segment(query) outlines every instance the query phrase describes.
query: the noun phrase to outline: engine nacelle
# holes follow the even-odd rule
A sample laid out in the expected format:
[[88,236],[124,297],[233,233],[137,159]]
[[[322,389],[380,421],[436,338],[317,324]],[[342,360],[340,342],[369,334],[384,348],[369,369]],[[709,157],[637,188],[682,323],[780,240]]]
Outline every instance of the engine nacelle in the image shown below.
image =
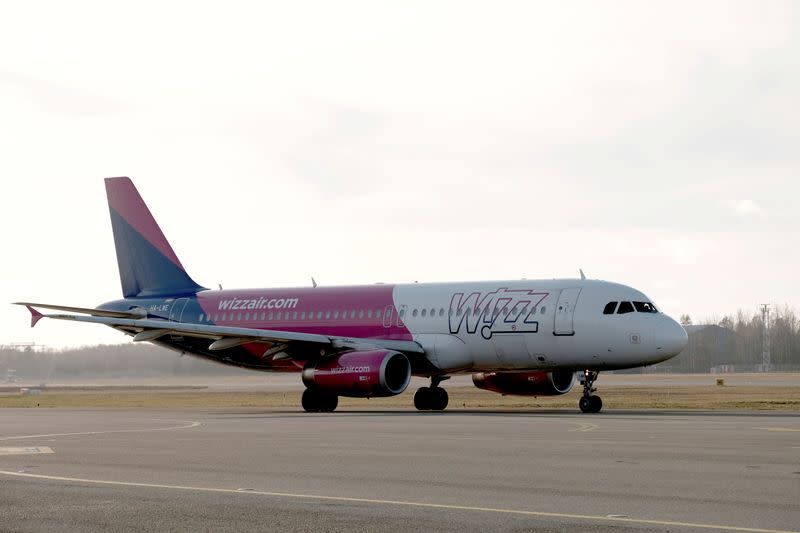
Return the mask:
[[404,392],[411,380],[411,365],[404,354],[394,351],[377,349],[365,351],[351,351],[307,365],[302,372],[302,380],[307,387],[327,391],[340,396],[357,397],[378,397],[393,396]]
[[535,372],[495,372],[477,373],[472,376],[474,385],[479,388],[503,394],[527,396],[553,396],[565,394],[570,391],[575,381],[575,373],[571,371],[558,371],[548,372],[539,371]]

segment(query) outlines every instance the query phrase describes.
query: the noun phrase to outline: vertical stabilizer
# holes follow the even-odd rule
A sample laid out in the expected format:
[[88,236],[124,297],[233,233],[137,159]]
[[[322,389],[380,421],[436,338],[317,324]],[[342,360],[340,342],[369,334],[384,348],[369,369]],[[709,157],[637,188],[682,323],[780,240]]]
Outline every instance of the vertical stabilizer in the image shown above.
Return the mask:
[[131,180],[126,177],[105,178],[106,189],[122,288],[124,297],[173,296],[192,294],[205,289],[193,281],[186,272]]

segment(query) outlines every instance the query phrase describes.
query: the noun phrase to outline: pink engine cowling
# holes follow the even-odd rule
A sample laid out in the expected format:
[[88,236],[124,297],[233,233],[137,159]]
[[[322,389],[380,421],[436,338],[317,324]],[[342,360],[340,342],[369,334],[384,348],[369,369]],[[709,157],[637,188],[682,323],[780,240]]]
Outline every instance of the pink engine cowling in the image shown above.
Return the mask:
[[547,372],[540,371],[536,372],[495,372],[477,373],[472,376],[474,385],[479,388],[503,394],[527,396],[552,396],[565,394],[570,391],[575,381],[575,373],[570,371],[561,371]]
[[359,397],[373,397],[392,396],[402,393],[408,386],[411,376],[411,366],[406,356],[399,352],[378,349],[366,351],[351,351],[307,365],[302,372],[302,380],[307,387],[327,391],[340,396]]

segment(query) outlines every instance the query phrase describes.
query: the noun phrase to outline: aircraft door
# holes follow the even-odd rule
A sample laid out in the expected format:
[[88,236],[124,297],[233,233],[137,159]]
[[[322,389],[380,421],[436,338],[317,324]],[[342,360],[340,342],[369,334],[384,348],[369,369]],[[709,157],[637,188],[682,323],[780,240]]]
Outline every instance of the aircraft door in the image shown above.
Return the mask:
[[170,310],[169,316],[169,320],[177,322],[181,322],[181,317],[189,299],[187,298],[179,298],[175,299]]
[[554,314],[554,334],[558,336],[570,336],[575,334],[573,320],[575,307],[581,290],[580,288],[567,288],[561,290]]

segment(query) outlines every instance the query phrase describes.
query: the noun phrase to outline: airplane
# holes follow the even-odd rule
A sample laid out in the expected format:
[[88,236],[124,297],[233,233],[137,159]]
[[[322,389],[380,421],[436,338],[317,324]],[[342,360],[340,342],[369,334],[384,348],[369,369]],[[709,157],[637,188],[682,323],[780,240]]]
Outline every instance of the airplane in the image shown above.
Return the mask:
[[[594,385],[600,371],[639,367],[662,362],[680,353],[687,343],[687,334],[680,324],[662,312],[642,292],[623,284],[587,279],[566,279],[360,285],[356,286],[313,287],[213,290],[198,285],[188,274],[132,182],[128,177],[105,178],[105,184],[123,297],[92,308],[21,302],[31,312],[31,328],[42,318],[104,324],[131,336],[134,342],[148,342],[225,364],[266,372],[299,372],[306,388],[300,401],[307,412],[330,412],[336,409],[339,397],[386,397],[404,393],[413,375],[430,378],[430,385],[417,389],[413,404],[420,411],[442,411],[448,406],[448,393],[439,385],[455,374],[472,374],[474,386],[496,393],[529,396],[558,396],[571,391],[578,373],[583,389],[578,408],[585,413],[599,413],[603,405]],[[68,314],[42,314],[39,309],[57,310]]]

